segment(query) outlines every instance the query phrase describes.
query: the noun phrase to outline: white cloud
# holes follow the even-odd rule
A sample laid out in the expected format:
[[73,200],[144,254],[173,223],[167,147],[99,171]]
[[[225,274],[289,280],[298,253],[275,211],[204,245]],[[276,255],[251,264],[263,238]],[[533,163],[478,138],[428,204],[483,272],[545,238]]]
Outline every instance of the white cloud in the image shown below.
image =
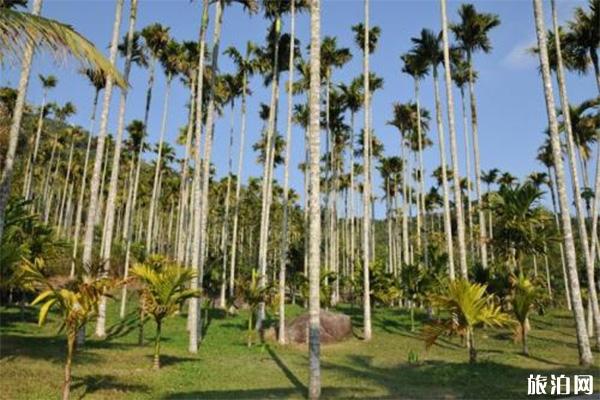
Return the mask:
[[534,46],[536,42],[534,38],[529,39],[516,44],[504,57],[502,61],[502,64],[510,69],[529,69],[533,68],[537,65],[535,56],[531,54],[528,50]]

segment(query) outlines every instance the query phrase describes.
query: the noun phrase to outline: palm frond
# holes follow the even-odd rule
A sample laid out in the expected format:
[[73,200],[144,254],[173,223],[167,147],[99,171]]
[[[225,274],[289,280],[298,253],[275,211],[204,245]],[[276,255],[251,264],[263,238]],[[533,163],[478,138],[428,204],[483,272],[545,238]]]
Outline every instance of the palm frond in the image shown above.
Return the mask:
[[75,31],[72,27],[54,20],[22,12],[5,9],[0,9],[0,61],[4,61],[8,58],[20,60],[28,47],[36,50],[47,50],[58,60],[63,61],[69,54],[86,68],[91,68],[113,78],[116,84],[122,88],[127,88],[127,83],[118,71],[96,48],[92,43]]

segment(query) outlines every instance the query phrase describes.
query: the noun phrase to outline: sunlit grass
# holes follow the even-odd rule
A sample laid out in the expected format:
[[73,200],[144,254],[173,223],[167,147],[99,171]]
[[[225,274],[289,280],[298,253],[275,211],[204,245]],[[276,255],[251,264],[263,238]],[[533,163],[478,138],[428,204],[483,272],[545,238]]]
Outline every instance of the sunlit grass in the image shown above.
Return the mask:
[[[530,373],[563,373],[571,375],[579,372],[596,373],[595,385],[597,391],[600,378],[597,369],[579,369],[574,327],[570,314],[565,311],[554,311],[544,316],[533,316],[530,338],[530,358],[520,355],[520,344],[512,342],[512,332],[505,330],[483,330],[478,332],[479,364],[469,365],[467,352],[457,338],[444,338],[426,353],[418,328],[426,316],[419,312],[417,331],[410,333],[410,318],[406,311],[394,309],[376,309],[374,315],[374,339],[367,343],[360,340],[361,310],[344,305],[341,310],[353,316],[355,338],[322,348],[323,392],[325,398],[488,398],[507,399],[527,397],[527,378]],[[159,371],[152,371],[152,348],[153,324],[148,321],[145,331],[147,343],[144,347],[137,346],[138,324],[133,301],[127,318],[122,322],[117,321],[117,302],[111,302],[108,323],[110,336],[105,340],[88,339],[86,346],[75,355],[73,398],[127,399],[172,398],[228,398],[232,399],[263,398],[300,398],[304,396],[308,373],[306,348],[298,345],[282,347],[274,343],[250,348],[246,346],[245,315],[229,316],[218,310],[210,311],[204,339],[197,355],[187,354],[187,336],[185,314],[168,319],[163,329],[163,368]],[[63,375],[62,366],[65,354],[65,339],[56,333],[58,323],[53,318],[46,327],[39,328],[36,324],[35,310],[27,310],[23,322],[17,308],[1,308],[1,331],[0,387],[3,398],[20,399],[56,398],[60,391]],[[293,305],[288,311],[291,316],[303,311]],[[409,364],[409,353],[416,354],[419,362]]]

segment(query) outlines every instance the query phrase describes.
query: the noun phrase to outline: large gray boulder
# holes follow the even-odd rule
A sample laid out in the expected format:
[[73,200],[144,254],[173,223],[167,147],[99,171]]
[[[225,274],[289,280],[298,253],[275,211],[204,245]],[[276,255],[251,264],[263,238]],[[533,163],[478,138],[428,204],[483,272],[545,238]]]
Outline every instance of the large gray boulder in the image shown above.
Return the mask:
[[[326,344],[339,342],[347,338],[352,335],[352,325],[350,317],[344,314],[321,310],[320,315],[320,342]],[[301,315],[289,323],[286,328],[286,338],[289,343],[308,343],[309,313]]]

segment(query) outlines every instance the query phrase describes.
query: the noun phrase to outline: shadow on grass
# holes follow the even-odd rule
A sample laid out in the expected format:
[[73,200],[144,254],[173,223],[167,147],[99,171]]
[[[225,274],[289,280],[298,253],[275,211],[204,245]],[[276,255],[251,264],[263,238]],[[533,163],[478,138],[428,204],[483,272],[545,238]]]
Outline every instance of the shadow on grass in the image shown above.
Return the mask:
[[[342,364],[325,362],[321,364],[324,371],[343,376],[343,381],[369,381],[389,394],[385,396],[378,395],[372,398],[419,398],[428,399],[432,398],[499,399],[514,399],[527,398],[527,377],[533,372],[528,369],[486,361],[473,364],[436,361],[428,361],[415,365],[403,363],[392,366],[381,367],[376,365],[371,357],[353,355],[347,357],[347,361]],[[566,368],[560,367],[559,372],[570,375],[586,370],[579,368]],[[363,399],[369,397],[361,395]]]
[[[161,399],[241,399],[247,400],[256,399],[265,399],[269,398],[276,399],[284,399],[292,397],[306,397],[306,392],[301,393],[295,388],[263,388],[259,389],[220,390],[195,391],[189,392],[180,392],[167,395]],[[362,388],[347,388],[341,389],[330,387],[322,387],[322,398],[359,398],[364,399],[368,398],[366,395],[369,391]]]
[[[110,341],[118,338],[125,337],[133,331],[139,329],[139,321],[140,323],[139,313],[136,311],[131,311],[122,319],[121,319],[116,323],[107,328],[107,334],[105,340]],[[145,326],[149,319],[145,319]]]
[[[40,359],[60,364],[64,363],[66,352],[66,338],[63,336],[35,336],[19,335],[1,334],[2,350],[0,353],[0,360],[10,360],[19,357],[24,357],[32,359]],[[77,363],[91,363],[98,362],[101,357],[95,354],[85,351],[89,347],[94,347],[94,341],[88,341],[84,347],[76,350],[74,357]]]
[[[192,362],[197,362],[198,358],[187,357],[183,357],[161,354],[160,357],[160,363],[161,369],[167,367],[183,363]],[[152,366],[153,360],[154,359],[153,355],[144,356],[148,359],[148,367]]]
[[110,375],[91,375],[83,377],[74,377],[73,379],[72,392],[83,387],[83,392],[78,399],[82,399],[89,395],[102,390],[106,390],[124,392],[147,392],[150,390],[146,385],[125,383],[119,380],[115,377]]

